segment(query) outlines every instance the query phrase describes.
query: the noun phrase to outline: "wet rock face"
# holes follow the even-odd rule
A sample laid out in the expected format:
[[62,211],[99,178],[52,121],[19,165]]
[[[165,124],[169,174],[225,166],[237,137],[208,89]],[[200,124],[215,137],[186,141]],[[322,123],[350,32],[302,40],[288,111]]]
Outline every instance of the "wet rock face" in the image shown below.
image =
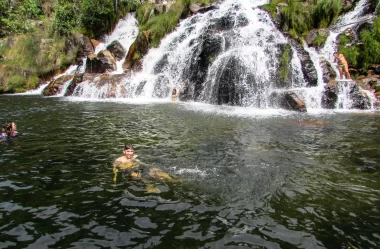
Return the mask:
[[142,57],[148,53],[149,47],[150,31],[144,31],[139,33],[135,41],[130,47],[126,56],[125,61],[123,65],[123,69],[130,69],[134,71],[140,71],[142,66],[141,61]]
[[193,86],[191,87],[185,87],[181,93],[181,100],[188,100],[192,99],[197,100],[203,88],[203,84],[205,79],[206,79],[209,66],[210,66],[215,58],[219,55],[222,50],[222,38],[219,36],[215,36],[211,34],[205,34],[202,39],[199,46],[192,55],[189,67],[185,70],[184,75],[188,82],[192,82]]
[[122,45],[121,45],[119,41],[115,40],[116,41],[111,42],[111,44],[107,46],[106,50],[107,49],[113,55],[115,59],[119,61],[119,60],[123,59],[126,53],[126,51]]
[[126,95],[126,90],[124,86],[120,86],[120,82],[129,74],[102,74],[86,73],[80,76],[82,82],[77,82],[76,85],[75,91],[72,92],[72,95],[81,96],[82,92],[81,83],[86,84],[94,84],[97,89],[105,88],[105,91],[99,91],[98,98],[113,98],[117,97],[117,93]]
[[77,51],[77,55],[76,62],[80,61],[80,59],[85,57],[89,55],[90,54],[94,53],[94,47],[89,37],[86,36],[82,34],[73,34],[71,37],[66,40],[65,45],[65,53],[68,54],[72,53],[76,51]]
[[103,50],[105,51],[101,51],[98,55],[92,54],[87,57],[86,64],[86,73],[103,73],[115,71],[117,69],[116,64],[116,62],[113,56],[108,50]]
[[79,74],[75,74],[72,80],[72,81],[66,90],[65,94],[63,95],[66,96],[71,96],[73,94],[74,90],[78,84],[82,82],[83,80],[83,75],[85,74],[81,73]]
[[66,89],[63,89],[63,88],[66,82],[73,79],[74,77],[75,76],[71,74],[69,75],[63,75],[60,77],[51,81],[48,85],[43,91],[42,94],[45,96],[53,96],[59,94]]
[[325,83],[329,83],[329,82],[337,77],[337,75],[329,61],[328,61],[324,58],[320,60],[320,65],[322,69],[322,74],[324,84]]
[[338,91],[336,82],[332,83],[330,83],[326,85],[325,84],[324,90],[321,101],[321,104],[322,108],[327,109],[334,109],[336,105],[338,98]]
[[271,102],[271,106],[272,106],[276,108],[282,108],[288,110],[292,110],[300,112],[307,112],[307,109],[305,104],[303,100],[295,93],[291,91],[287,91],[285,92],[273,92],[270,97]]
[[350,106],[347,107],[350,109],[362,109],[362,110],[371,108],[371,102],[367,93],[362,90],[359,86],[352,81],[340,81],[336,82],[333,82],[326,85],[323,94],[321,102],[322,107],[326,109],[330,109],[341,108],[340,106],[337,106],[339,92],[343,91],[343,87],[348,88],[348,93],[346,97],[350,99]]
[[290,44],[296,49],[297,53],[298,56],[301,62],[302,71],[304,78],[307,83],[308,86],[317,86],[318,82],[318,75],[310,56],[308,52],[305,51],[301,45],[296,42],[292,40],[290,40]]
[[222,105],[222,104],[235,105],[242,105],[242,95],[244,90],[238,85],[234,83],[239,82],[239,74],[240,76],[239,69],[241,68],[238,59],[234,57],[229,58],[229,59],[220,75],[219,84],[217,91],[217,104]]

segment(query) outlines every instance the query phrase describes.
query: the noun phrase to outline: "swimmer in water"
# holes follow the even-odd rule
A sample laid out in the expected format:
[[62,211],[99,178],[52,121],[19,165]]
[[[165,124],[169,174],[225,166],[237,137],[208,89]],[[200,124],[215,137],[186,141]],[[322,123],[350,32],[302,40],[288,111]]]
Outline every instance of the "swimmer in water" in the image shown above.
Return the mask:
[[0,136],[0,139],[5,138],[9,137],[8,136],[6,130],[6,126],[2,127],[2,128]]
[[179,96],[181,90],[184,83],[182,83],[180,87],[178,89],[174,88],[170,88],[171,98],[172,101],[175,102],[176,102]]
[[[125,176],[130,177],[134,179],[151,179],[164,181],[169,182],[181,182],[181,180],[173,177],[168,174],[157,168],[150,168],[143,164],[141,162],[134,153],[133,145],[128,144],[124,146],[123,152],[124,156],[122,156],[116,159],[113,165],[113,170],[114,174],[113,181],[116,182],[117,178],[117,173],[122,172]],[[151,190],[147,192],[157,192],[157,190]]]
[[14,122],[10,121],[6,124],[6,132],[8,137],[15,137],[17,135],[16,126]]

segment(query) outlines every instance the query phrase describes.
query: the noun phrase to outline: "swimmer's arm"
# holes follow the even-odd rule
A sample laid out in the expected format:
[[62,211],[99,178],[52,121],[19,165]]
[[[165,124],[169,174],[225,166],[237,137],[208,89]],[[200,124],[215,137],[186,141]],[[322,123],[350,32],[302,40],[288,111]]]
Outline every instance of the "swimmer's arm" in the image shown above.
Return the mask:
[[117,160],[115,160],[115,162],[113,164],[113,172],[116,173],[119,171],[118,169],[121,164],[121,162]]

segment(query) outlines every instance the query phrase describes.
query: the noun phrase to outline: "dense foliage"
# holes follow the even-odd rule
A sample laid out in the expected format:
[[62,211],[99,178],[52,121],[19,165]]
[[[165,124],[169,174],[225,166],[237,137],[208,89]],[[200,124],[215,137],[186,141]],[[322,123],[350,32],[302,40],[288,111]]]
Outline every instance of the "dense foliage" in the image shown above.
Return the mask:
[[29,32],[33,27],[33,20],[37,19],[42,18],[42,0],[32,0],[16,1],[0,0],[0,38],[11,34]]
[[338,37],[339,41],[338,48],[339,52],[344,54],[350,66],[360,69],[365,69],[371,64],[380,64],[380,17],[377,17],[374,22],[372,28],[363,30],[359,35],[359,41],[355,43],[353,41],[348,35],[342,34]]
[[276,19],[277,13],[276,8],[280,2],[282,4],[279,13],[281,17],[280,27],[284,32],[288,32],[295,38],[315,28],[321,28],[328,27],[338,16],[341,11],[341,0],[324,0],[310,1],[290,0],[286,1],[274,0],[262,8],[267,9]]

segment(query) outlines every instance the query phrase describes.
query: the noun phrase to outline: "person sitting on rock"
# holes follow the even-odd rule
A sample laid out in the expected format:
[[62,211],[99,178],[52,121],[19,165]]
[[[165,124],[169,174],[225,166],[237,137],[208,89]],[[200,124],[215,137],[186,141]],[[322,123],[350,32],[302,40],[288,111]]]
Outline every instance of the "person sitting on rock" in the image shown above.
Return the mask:
[[335,52],[333,55],[335,57],[335,61],[339,62],[338,63],[338,70],[340,75],[340,79],[343,79],[343,74],[345,74],[346,78],[347,79],[351,79],[351,77],[348,69],[348,65],[347,61],[345,57],[342,53]]

